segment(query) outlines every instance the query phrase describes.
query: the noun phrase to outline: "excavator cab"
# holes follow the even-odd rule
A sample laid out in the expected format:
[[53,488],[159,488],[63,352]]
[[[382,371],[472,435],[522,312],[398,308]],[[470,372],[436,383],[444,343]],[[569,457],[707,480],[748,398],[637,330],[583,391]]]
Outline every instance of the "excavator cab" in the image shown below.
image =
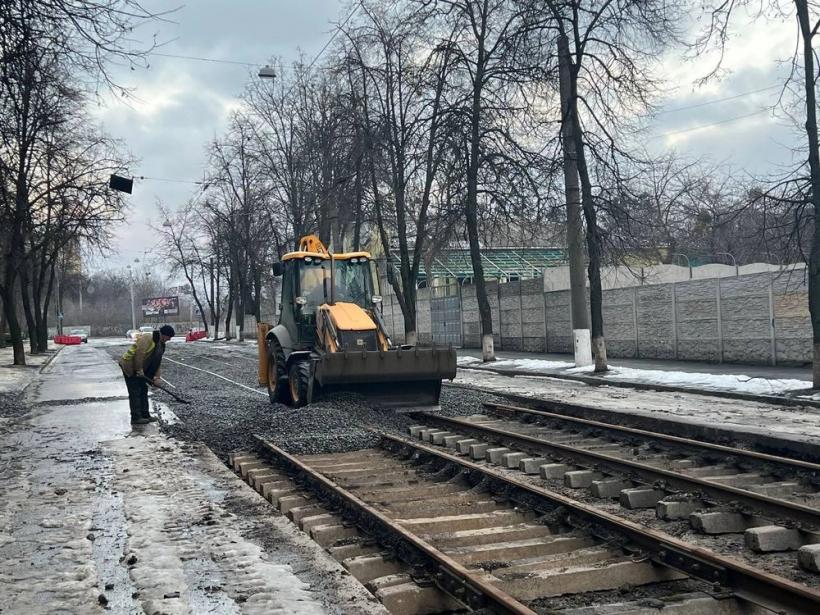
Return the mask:
[[271,402],[301,406],[310,402],[316,389],[355,389],[385,404],[402,406],[433,405],[438,403],[442,378],[455,378],[456,356],[452,348],[420,348],[392,343],[382,317],[377,270],[367,252],[330,254],[314,235],[301,239],[299,250],[285,255],[274,273],[282,275],[281,321],[265,336],[267,384]]

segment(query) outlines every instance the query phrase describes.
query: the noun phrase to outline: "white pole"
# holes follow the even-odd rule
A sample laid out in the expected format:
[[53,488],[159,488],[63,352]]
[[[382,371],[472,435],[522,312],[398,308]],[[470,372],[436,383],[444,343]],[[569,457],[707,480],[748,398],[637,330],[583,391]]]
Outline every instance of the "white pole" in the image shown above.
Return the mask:
[[591,348],[591,337],[589,329],[574,329],[574,343],[575,363],[576,367],[581,367],[588,366],[593,364],[593,360]]

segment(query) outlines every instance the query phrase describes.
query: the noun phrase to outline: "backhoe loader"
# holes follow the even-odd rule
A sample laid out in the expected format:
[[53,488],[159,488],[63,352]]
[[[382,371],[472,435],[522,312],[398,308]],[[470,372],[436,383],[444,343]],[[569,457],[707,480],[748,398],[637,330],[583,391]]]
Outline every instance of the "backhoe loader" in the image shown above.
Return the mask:
[[421,347],[393,344],[382,317],[376,265],[368,252],[330,253],[316,236],[301,237],[298,250],[287,254],[274,267],[274,274],[282,277],[281,308],[279,323],[266,334],[264,357],[268,365],[262,371],[266,378],[271,403],[286,403],[298,408],[310,403],[316,390],[352,389],[363,393],[381,405],[400,406],[438,405],[442,379],[453,379],[456,374],[456,354],[452,347]]

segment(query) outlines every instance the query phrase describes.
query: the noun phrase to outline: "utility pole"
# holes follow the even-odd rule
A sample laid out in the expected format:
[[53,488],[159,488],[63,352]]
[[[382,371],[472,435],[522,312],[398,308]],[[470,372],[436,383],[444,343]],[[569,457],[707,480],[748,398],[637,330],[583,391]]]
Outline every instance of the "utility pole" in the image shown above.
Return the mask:
[[561,99],[563,164],[567,213],[567,241],[570,283],[571,311],[571,320],[573,332],[575,363],[578,367],[592,364],[589,314],[587,310],[583,244],[583,227],[581,213],[581,198],[578,171],[577,152],[574,139],[575,129],[570,107],[571,101],[570,51],[567,36],[561,33],[558,39],[559,73],[559,86]]

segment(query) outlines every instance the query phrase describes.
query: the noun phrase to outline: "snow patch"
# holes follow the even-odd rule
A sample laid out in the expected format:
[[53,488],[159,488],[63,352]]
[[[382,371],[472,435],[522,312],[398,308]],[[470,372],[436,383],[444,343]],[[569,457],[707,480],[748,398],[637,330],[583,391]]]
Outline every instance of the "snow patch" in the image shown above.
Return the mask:
[[574,366],[574,362],[557,361],[553,361],[538,359],[502,359],[495,362],[491,365],[494,367],[514,369],[524,371],[531,371],[535,372],[547,370],[555,370],[568,368]]
[[[610,370],[601,376],[606,379],[636,382],[644,384],[656,384],[729,391],[751,394],[781,394],[791,390],[811,388],[811,382],[805,380],[791,379],[770,379],[750,376],[742,374],[713,374],[698,372],[691,372],[639,369],[610,365]],[[579,374],[592,374],[594,366],[567,369],[566,373]]]
[[[792,391],[809,389],[813,385],[809,380],[767,378],[755,377],[743,374],[713,374],[702,372],[693,372],[631,368],[610,364],[608,372],[599,375],[602,379],[661,385],[687,387],[719,391],[726,391],[759,395],[777,395]],[[513,371],[530,372],[548,377],[564,374],[583,375],[593,375],[594,366],[575,367],[573,362],[528,358],[500,359],[492,363],[484,364],[479,357],[468,356],[460,356],[457,363],[461,367],[479,367],[483,365],[488,368]],[[817,393],[805,399],[820,400],[820,393]]]
[[471,356],[457,356],[457,365],[463,366],[464,365],[469,365],[483,362],[479,358]]

